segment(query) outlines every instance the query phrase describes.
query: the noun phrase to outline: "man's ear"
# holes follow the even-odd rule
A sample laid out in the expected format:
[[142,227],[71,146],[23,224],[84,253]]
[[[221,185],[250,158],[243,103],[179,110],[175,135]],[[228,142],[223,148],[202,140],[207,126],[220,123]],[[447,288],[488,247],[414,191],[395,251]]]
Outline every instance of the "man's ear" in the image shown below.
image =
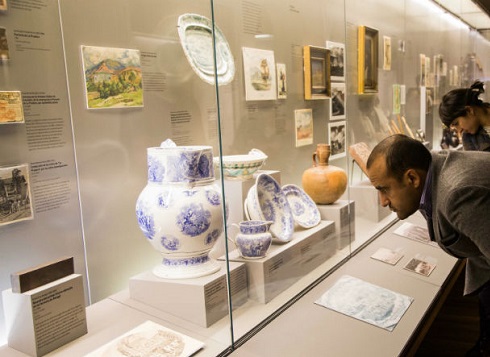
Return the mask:
[[407,181],[407,183],[415,188],[418,188],[422,183],[422,179],[418,171],[414,169],[408,169],[405,174],[405,177]]

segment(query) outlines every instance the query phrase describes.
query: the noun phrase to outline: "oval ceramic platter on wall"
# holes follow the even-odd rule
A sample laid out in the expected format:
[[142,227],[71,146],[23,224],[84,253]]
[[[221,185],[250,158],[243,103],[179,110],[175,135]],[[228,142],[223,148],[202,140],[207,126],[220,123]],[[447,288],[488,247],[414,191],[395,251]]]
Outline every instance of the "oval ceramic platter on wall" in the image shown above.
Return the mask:
[[[213,47],[213,25],[211,20],[201,15],[188,13],[179,16],[178,23],[178,31],[182,47],[187,58],[191,66],[201,79],[210,84],[215,85],[215,77]],[[233,80],[235,72],[235,66],[234,59],[227,41],[220,29],[215,24],[216,52],[216,71],[219,85],[224,85],[229,83]]]

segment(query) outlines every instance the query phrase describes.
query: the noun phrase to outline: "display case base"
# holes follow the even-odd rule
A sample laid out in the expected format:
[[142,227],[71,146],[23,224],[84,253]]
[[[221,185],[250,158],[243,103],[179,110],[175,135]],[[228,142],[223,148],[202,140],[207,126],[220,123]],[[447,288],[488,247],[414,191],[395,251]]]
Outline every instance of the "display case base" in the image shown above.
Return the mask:
[[336,253],[337,247],[334,222],[330,221],[321,221],[319,225],[310,229],[298,231],[294,232],[291,242],[280,244],[274,243],[269,250],[266,257],[252,260],[241,257],[236,249],[229,254],[229,261],[244,262],[246,265],[248,274],[249,292],[249,298],[261,303],[267,303],[282,292],[288,288],[295,282],[310,272]]
[[329,205],[317,205],[322,220],[329,220],[334,222],[337,241],[337,249],[341,250],[350,244],[355,238],[355,202],[347,200],[339,200]]
[[[208,327],[228,314],[228,295],[225,263],[220,261],[221,269],[217,272],[203,277],[187,279],[163,279],[155,276],[150,270],[129,279],[129,292],[131,298],[158,309],[203,327]],[[246,302],[248,297],[246,266],[242,263],[230,262],[230,277],[231,295],[234,309]]]
[[356,202],[356,213],[361,217],[377,223],[388,216],[391,212],[388,207],[382,207],[379,201],[379,195],[377,191],[370,181],[364,180],[354,185],[350,186],[350,198]]

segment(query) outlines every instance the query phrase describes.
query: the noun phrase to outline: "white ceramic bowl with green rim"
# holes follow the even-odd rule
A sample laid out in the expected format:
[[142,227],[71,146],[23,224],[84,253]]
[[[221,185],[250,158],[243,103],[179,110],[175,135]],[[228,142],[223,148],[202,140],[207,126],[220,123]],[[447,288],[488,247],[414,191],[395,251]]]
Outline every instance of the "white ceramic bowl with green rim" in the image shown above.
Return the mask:
[[[224,178],[230,180],[246,180],[252,178],[254,173],[262,167],[268,157],[267,155],[260,150],[254,148],[246,155],[237,155],[223,156],[222,158]],[[219,171],[220,163],[220,158],[215,156],[214,161],[215,166]]]

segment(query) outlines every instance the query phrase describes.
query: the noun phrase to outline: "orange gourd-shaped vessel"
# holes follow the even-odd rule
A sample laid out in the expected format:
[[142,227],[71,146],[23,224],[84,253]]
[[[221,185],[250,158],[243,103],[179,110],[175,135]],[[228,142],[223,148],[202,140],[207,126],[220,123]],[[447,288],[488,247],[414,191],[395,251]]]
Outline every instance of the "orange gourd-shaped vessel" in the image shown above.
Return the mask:
[[313,153],[313,167],[310,168],[304,171],[302,178],[302,185],[304,190],[312,199],[316,204],[331,204],[338,200],[345,191],[347,186],[347,177],[346,172],[342,169],[333,165],[329,165],[328,161],[330,156],[330,145],[326,144],[317,144],[316,152]]

